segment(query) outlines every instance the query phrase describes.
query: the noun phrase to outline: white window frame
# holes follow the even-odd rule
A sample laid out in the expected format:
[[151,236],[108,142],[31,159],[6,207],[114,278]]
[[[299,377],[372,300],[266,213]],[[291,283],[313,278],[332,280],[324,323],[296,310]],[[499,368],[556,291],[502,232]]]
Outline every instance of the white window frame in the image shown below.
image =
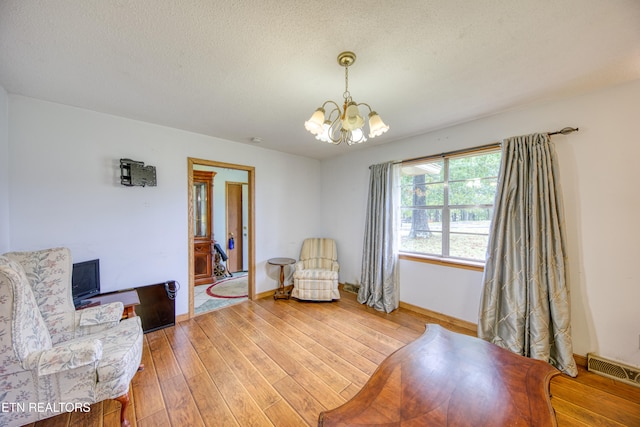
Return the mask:
[[[463,150],[415,159],[402,161],[402,165],[406,166],[414,164],[424,163],[432,161],[443,161],[444,174],[443,181],[444,190],[443,205],[426,205],[423,209],[442,209],[442,242],[441,255],[412,251],[408,251],[400,249],[400,259],[438,264],[469,269],[483,271],[485,262],[461,257],[450,256],[450,238],[451,234],[450,215],[452,209],[488,208],[493,210],[494,204],[458,205],[449,205],[449,160],[453,158],[478,155],[483,155],[495,152],[500,152],[500,144],[493,144],[475,149]],[[464,234],[466,233],[455,232],[452,234]],[[480,177],[483,178],[498,178],[496,177]],[[398,206],[400,211],[403,206]],[[410,208],[415,209],[415,205]]]

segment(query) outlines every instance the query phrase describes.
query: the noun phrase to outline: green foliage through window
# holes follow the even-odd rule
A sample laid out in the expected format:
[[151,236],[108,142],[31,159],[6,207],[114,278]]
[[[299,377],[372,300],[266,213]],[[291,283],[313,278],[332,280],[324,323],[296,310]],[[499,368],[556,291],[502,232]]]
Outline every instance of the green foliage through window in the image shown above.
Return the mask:
[[403,163],[401,169],[401,223],[400,228],[401,242],[400,251],[442,257],[481,261],[485,260],[486,250],[500,163],[501,152],[497,149],[493,150],[441,158],[422,162]]

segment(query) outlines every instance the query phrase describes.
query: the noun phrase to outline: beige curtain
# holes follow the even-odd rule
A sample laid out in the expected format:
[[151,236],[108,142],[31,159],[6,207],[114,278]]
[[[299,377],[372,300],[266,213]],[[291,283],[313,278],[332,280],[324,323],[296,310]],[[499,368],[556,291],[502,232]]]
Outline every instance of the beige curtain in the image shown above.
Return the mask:
[[397,270],[398,248],[396,231],[397,209],[399,205],[399,192],[397,188],[399,181],[399,168],[392,162],[370,166],[369,194],[366,217],[361,276],[361,284],[358,294],[358,301],[380,311],[391,312],[399,307],[399,286]]
[[555,151],[547,133],[513,137],[502,142],[502,159],[483,281],[484,285],[478,323],[478,336],[521,355],[549,362],[567,375],[576,376],[577,370],[573,355],[571,332],[569,291],[565,273],[566,251],[561,195],[557,181]]

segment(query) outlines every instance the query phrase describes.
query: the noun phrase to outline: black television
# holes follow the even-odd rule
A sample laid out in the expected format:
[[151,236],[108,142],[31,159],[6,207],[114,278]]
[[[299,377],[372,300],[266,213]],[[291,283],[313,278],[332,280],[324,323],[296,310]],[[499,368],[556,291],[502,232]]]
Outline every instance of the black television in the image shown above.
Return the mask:
[[72,293],[74,304],[75,306],[81,305],[81,301],[90,297],[98,295],[100,292],[100,282],[99,259],[92,260],[76,263],[73,264],[72,275]]

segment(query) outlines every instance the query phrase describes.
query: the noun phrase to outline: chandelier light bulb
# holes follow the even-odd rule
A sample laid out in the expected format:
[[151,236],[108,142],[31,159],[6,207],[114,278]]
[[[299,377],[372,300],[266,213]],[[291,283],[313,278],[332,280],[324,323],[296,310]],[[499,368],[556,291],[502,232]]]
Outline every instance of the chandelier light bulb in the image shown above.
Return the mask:
[[355,143],[361,143],[366,141],[367,140],[361,128],[359,128],[351,131],[351,136],[350,141],[346,141],[351,145]]
[[328,120],[326,120],[323,125],[323,130],[322,132],[317,134],[315,139],[325,142],[331,142],[329,135],[330,128],[331,122]]
[[369,126],[370,130],[369,137],[372,138],[379,136],[386,132],[390,127],[384,123],[378,114],[373,110],[369,115]]
[[321,134],[323,130],[324,118],[325,110],[322,108],[318,108],[312,115],[310,119],[305,122],[305,129],[311,133],[315,135]]

